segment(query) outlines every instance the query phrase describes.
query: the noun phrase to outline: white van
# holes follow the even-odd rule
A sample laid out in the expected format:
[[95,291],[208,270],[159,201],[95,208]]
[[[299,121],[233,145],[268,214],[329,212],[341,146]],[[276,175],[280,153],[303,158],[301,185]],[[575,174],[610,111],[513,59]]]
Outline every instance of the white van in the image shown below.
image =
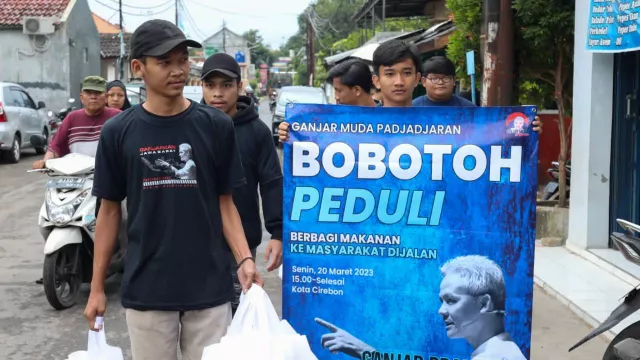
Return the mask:
[[183,93],[184,97],[199,103],[202,100],[203,96],[202,87],[200,86],[185,86],[184,89]]

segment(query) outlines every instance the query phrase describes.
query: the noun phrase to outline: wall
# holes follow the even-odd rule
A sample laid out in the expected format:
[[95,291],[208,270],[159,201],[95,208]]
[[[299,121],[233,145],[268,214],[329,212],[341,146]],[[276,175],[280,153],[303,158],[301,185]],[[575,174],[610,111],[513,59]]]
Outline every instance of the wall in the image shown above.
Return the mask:
[[569,235],[567,243],[581,249],[594,248],[608,248],[609,210],[611,142],[613,107],[614,54],[586,52],[586,47],[590,1],[576,1],[575,10],[575,27],[573,93],[573,125],[571,196],[569,223]]
[[[219,51],[223,51],[223,33],[226,33],[226,41],[224,44],[224,52],[225,52],[235,58],[235,52],[242,51],[245,55],[245,63],[250,65],[251,59],[250,50],[246,39],[228,30],[224,31],[220,31],[202,42],[203,46],[210,45],[216,47]],[[243,80],[248,79],[249,72],[245,65],[242,69]]]
[[69,76],[71,96],[75,98],[79,96],[82,80],[87,76],[101,74],[100,41],[99,35],[90,10],[87,0],[77,0],[65,23],[65,28],[69,43],[68,47],[69,51]]
[[57,110],[66,105],[70,93],[69,84],[69,56],[66,36],[63,30],[59,29],[53,34],[38,37],[45,40],[42,47],[38,47],[34,41],[36,37],[31,37],[22,33],[22,29],[1,29],[0,34],[0,81],[18,83],[25,87],[36,102],[43,100],[49,109]]
[[[560,139],[558,125],[558,119],[557,110],[544,110],[537,112],[543,125],[543,132],[540,137],[539,144],[538,182],[539,185],[544,185],[549,182],[550,179],[547,174],[547,169],[551,168],[551,162],[558,161],[558,157],[560,152]],[[568,129],[571,123],[571,118],[566,116],[565,125]],[[571,159],[571,153],[570,151],[567,160]],[[571,137],[569,137],[569,147],[571,144]]]
[[[119,75],[119,69],[117,68],[118,60],[117,58],[101,58],[100,72],[100,76],[108,81],[112,81],[118,79]],[[124,68],[124,80],[120,79],[122,81],[126,83],[129,79],[129,64],[127,63]]]

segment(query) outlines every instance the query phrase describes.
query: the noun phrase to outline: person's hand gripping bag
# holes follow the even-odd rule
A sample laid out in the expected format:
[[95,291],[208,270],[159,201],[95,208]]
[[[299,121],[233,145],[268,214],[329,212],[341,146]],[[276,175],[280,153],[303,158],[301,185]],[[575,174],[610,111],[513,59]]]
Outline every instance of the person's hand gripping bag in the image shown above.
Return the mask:
[[88,331],[88,343],[86,351],[78,351],[70,354],[67,360],[124,360],[123,354],[120,348],[111,346],[107,344],[103,322],[103,318],[97,316],[96,321],[96,326],[102,325],[102,329],[99,331]]
[[212,345],[204,349],[202,360],[215,360],[227,358],[238,360],[318,360],[311,351],[306,336],[297,334],[286,320],[280,320],[266,292],[260,287],[254,284],[246,293],[241,295],[240,304],[226,334],[219,344]]

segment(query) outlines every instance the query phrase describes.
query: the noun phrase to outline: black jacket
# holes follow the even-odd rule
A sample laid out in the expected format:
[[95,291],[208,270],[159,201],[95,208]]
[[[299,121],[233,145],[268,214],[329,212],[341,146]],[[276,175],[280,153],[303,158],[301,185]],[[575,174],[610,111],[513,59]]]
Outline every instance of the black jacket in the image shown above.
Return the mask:
[[240,96],[237,105],[238,113],[233,117],[238,147],[240,152],[246,183],[241,187],[234,189],[233,198],[240,215],[247,240],[250,248],[254,249],[260,245],[262,240],[262,224],[260,216],[258,189],[259,188],[265,222],[265,227],[270,234],[272,239],[282,240],[283,174],[270,129],[259,117],[254,105],[253,100],[245,96]]

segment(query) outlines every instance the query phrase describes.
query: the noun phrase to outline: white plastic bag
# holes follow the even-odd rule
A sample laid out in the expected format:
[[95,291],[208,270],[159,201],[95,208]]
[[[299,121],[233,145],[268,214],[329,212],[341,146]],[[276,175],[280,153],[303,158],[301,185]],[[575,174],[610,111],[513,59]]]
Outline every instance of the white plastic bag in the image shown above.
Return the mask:
[[306,336],[297,334],[286,320],[280,320],[266,292],[260,287],[254,284],[246,294],[241,295],[239,306],[225,336],[221,339],[220,343],[209,346],[204,349],[202,360],[216,360],[223,359],[246,360],[317,360],[310,349]]
[[96,320],[96,325],[102,324],[102,328],[99,332],[93,331],[88,331],[88,342],[87,351],[78,351],[70,354],[67,360],[124,360],[122,350],[117,347],[109,346],[106,341],[105,331],[103,322],[103,318],[98,317]]

